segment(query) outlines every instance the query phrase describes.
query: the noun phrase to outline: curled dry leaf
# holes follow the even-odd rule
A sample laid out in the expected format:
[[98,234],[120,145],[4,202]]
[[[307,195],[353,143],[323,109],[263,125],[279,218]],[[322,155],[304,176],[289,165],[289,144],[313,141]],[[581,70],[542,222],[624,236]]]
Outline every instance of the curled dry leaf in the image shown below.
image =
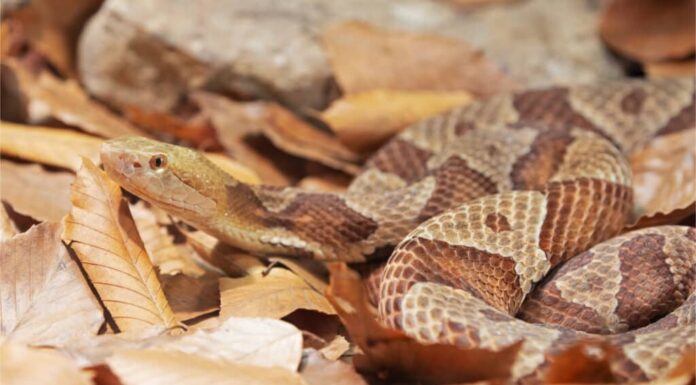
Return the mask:
[[325,297],[310,286],[301,278],[290,271],[280,268],[272,268],[265,275],[255,274],[241,278],[224,278],[220,279],[221,301],[221,318],[226,319],[233,316],[242,317],[258,317],[281,318],[299,309],[313,310],[326,314],[335,314],[334,310]]
[[71,206],[70,201],[70,186],[75,176],[66,172],[50,172],[35,164],[31,165],[24,165],[5,160],[0,160],[0,196],[12,206],[19,213],[30,216],[38,220],[54,221],[59,222],[69,211]]
[[635,209],[633,227],[637,228],[670,223],[675,223],[689,215],[693,214],[696,197],[696,181],[693,177],[696,173],[696,129],[689,129],[683,131],[656,138],[644,149],[638,152],[631,157],[630,161],[633,174]]
[[8,66],[12,71],[26,100],[28,115],[31,122],[43,121],[46,117],[53,117],[68,125],[74,126],[93,134],[108,138],[112,138],[127,135],[144,135],[144,133],[120,117],[114,114],[105,107],[93,101],[75,81],[69,80],[62,81],[44,70],[36,77],[14,60],[6,61],[2,64]]
[[71,199],[73,206],[71,212],[64,220],[65,226],[63,238],[76,253],[85,271],[99,295],[102,302],[111,315],[117,327],[122,331],[148,327],[154,325],[169,327],[176,325],[175,318],[163,292],[155,270],[146,252],[125,200],[123,200],[120,187],[108,178],[106,174],[89,161],[85,159],[73,185]]
[[348,341],[342,335],[337,335],[331,342],[319,350],[323,357],[329,360],[336,360],[339,358],[350,349],[350,345]]
[[263,262],[257,257],[249,254],[226,244],[220,241],[216,238],[201,231],[181,231],[187,240],[188,245],[201,257],[204,262],[218,269],[224,274],[232,276],[242,276],[252,274],[261,274],[266,268]]
[[367,383],[355,370],[352,366],[341,361],[333,361],[329,360],[316,350],[312,350],[303,361],[303,365],[300,373],[305,381],[310,385],[322,385],[326,384],[339,385],[367,385]]
[[5,122],[1,122],[0,127],[0,134],[3,138],[0,142],[0,150],[3,154],[35,162],[76,171],[80,166],[82,156],[94,162],[99,161],[99,148],[103,140],[71,130],[29,126]]
[[159,224],[155,215],[145,204],[142,200],[136,204],[130,206],[130,210],[148,255],[154,265],[158,267],[159,273],[164,275],[182,273],[195,277],[203,275],[204,273],[203,269],[198,266],[188,257],[182,254],[182,249],[174,244],[172,236],[168,234],[167,229]]
[[123,105],[123,111],[128,120],[155,133],[169,135],[180,140],[187,141],[195,147],[202,149],[221,149],[220,145],[215,138],[215,132],[206,119],[199,115],[197,115],[189,119],[184,119],[168,113],[154,110],[148,111],[136,105]]
[[106,360],[109,367],[118,377],[124,385],[169,385],[173,384],[194,385],[274,385],[278,384],[299,385],[305,384],[299,375],[286,369],[275,367],[271,368],[239,364],[205,358],[192,354],[177,352],[172,352],[140,350],[118,352]]
[[91,374],[81,371],[76,364],[61,354],[53,350],[32,348],[3,341],[0,345],[0,370],[3,385],[27,385],[42,384],[65,385],[92,385]]
[[363,355],[353,356],[353,362],[361,372],[379,373],[390,378],[407,378],[411,381],[420,381],[430,383],[458,383],[509,378],[512,366],[516,359],[522,343],[517,343],[497,351],[482,349],[463,349],[452,345],[436,344],[427,345],[421,344],[407,336],[403,332],[385,327],[378,322],[369,304],[360,276],[342,263],[334,263],[328,266],[332,275],[327,297],[333,305],[355,344],[361,348]]
[[695,4],[694,0],[612,0],[606,7],[600,23],[600,33],[605,42],[611,47],[623,55],[641,62],[651,62],[683,58],[693,55],[696,45],[693,37],[696,32],[694,16]]
[[341,99],[334,101],[329,108],[321,114],[322,119],[331,127],[343,144],[355,151],[362,153],[373,151],[391,137],[409,125],[428,117],[456,107],[468,104],[473,99],[472,95],[466,92],[401,91],[395,90],[376,89],[369,91],[346,95]]
[[38,345],[63,345],[72,340],[89,335],[96,335],[103,320],[102,310],[85,282],[79,269],[70,258],[60,238],[62,228],[59,223],[45,222],[0,244],[0,310],[0,334],[13,342]]
[[388,31],[362,22],[345,22],[328,27],[323,34],[323,42],[336,79],[344,93],[351,94],[377,89],[409,90],[467,91],[479,96],[486,96],[513,89],[516,84],[479,50],[470,46],[463,41],[434,35],[405,32]]
[[[18,233],[17,229],[15,225],[10,218],[8,213],[4,205],[0,203],[0,242],[7,240],[11,238]],[[1,195],[4,200],[4,194],[0,193],[0,197]],[[0,179],[0,183],[3,181]]]
[[549,367],[545,370],[544,379],[544,384],[595,383],[615,383],[616,379],[612,373],[611,364],[611,357],[615,354],[610,346],[589,341],[583,341],[571,347],[562,353],[553,357]]
[[272,263],[278,263],[283,265],[304,280],[319,293],[324,293],[328,287],[326,278],[326,269],[323,263],[312,260],[303,260],[294,258],[280,257],[269,257],[268,260]]

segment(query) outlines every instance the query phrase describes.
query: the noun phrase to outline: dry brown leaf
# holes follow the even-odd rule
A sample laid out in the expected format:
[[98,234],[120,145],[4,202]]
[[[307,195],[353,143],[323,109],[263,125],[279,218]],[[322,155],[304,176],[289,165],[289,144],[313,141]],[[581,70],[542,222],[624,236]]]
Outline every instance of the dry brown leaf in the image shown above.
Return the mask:
[[35,164],[31,165],[24,165],[5,160],[0,160],[0,196],[11,205],[18,212],[39,220],[53,221],[58,222],[69,212],[71,206],[70,201],[70,186],[75,176],[66,172],[50,172]]
[[182,231],[187,240],[187,242],[205,262],[219,269],[225,274],[232,276],[242,276],[250,274],[260,274],[267,268],[260,259],[247,253],[221,242],[216,238],[201,231]]
[[165,294],[171,307],[179,321],[185,321],[219,309],[219,287],[218,283],[219,275],[212,273],[206,273],[206,274],[194,277],[185,274],[161,275],[159,277]]
[[222,148],[215,138],[215,131],[205,119],[195,116],[187,120],[168,113],[154,110],[148,111],[136,105],[125,105],[123,108],[124,113],[128,120],[153,132],[170,135],[175,138],[188,142],[196,148],[210,150]]
[[169,385],[173,384],[188,385],[216,385],[220,384],[231,385],[274,385],[278,384],[299,385],[304,384],[300,376],[293,372],[282,368],[271,368],[246,365],[208,359],[192,354],[177,352],[165,352],[141,350],[119,352],[106,360],[111,369],[119,378],[124,385]]
[[29,2],[26,6],[11,14],[11,18],[21,23],[25,34],[32,45],[50,60],[50,61],[63,75],[76,78],[77,74],[75,61],[77,40],[82,26],[89,16],[98,9],[102,2],[101,0],[37,0]]
[[333,168],[354,174],[358,169],[353,163],[361,158],[345,147],[334,137],[313,127],[279,105],[268,102],[252,102],[244,103],[236,102],[218,95],[201,92],[196,92],[192,98],[200,107],[203,114],[209,117],[215,128],[221,144],[241,162],[255,169],[267,183],[286,182],[286,177],[267,152],[259,151],[252,139],[263,135],[277,148],[289,154],[302,158],[312,160]]
[[138,129],[103,106],[93,101],[75,81],[69,80],[62,81],[45,71],[36,76],[32,75],[18,63],[12,60],[6,60],[3,64],[11,69],[18,82],[20,90],[26,100],[28,114],[30,122],[40,122],[48,117],[53,117],[68,125],[78,127],[87,132],[108,138],[112,138],[127,135],[145,135],[143,131]]
[[[17,229],[15,225],[10,218],[8,213],[3,204],[0,204],[0,241],[4,241],[9,239],[18,233]],[[2,183],[2,179],[0,177],[0,184]],[[0,197],[4,199],[4,193],[2,197]]]
[[335,314],[334,310],[324,296],[316,291],[301,278],[290,271],[280,268],[273,268],[264,275],[256,274],[241,278],[224,278],[220,279],[221,301],[221,318],[226,319],[233,316],[240,317],[257,317],[280,318],[285,316],[298,309],[312,310],[327,314]]
[[121,331],[136,329],[156,325],[171,327],[176,325],[175,317],[166,299],[154,268],[145,250],[119,186],[108,178],[106,174],[89,161],[85,159],[73,185],[71,197],[73,208],[65,220],[64,239],[76,253],[104,305]]
[[323,33],[323,42],[336,79],[345,94],[354,94],[376,89],[409,90],[466,91],[479,96],[486,96],[514,89],[515,83],[479,50],[470,46],[463,41],[434,35],[384,30],[362,22],[346,22],[331,26]]
[[633,227],[644,227],[677,222],[694,212],[694,203],[696,199],[696,146],[696,129],[689,129],[683,131],[656,138],[644,149],[633,155],[630,160],[633,174],[635,210]]
[[32,385],[41,384],[64,385],[92,385],[91,374],[81,371],[76,364],[61,354],[53,350],[32,348],[3,341],[0,345],[0,376],[3,385]]
[[261,179],[254,170],[238,162],[237,162],[222,154],[209,152],[205,154],[210,161],[211,161],[226,172],[234,177],[241,182],[255,185],[261,183]]
[[268,260],[273,263],[278,263],[283,265],[300,277],[319,293],[324,293],[328,287],[327,281],[324,277],[326,276],[326,269],[323,263],[312,260],[302,260],[294,258],[280,257],[269,257]]
[[325,358],[329,360],[336,360],[339,358],[350,349],[350,344],[342,335],[337,335],[331,342],[319,350],[323,356]]
[[336,174],[326,174],[315,176],[311,175],[303,178],[296,184],[296,187],[309,191],[324,192],[345,192],[350,183],[352,178],[347,176],[346,174],[336,172]]
[[465,105],[474,100],[470,93],[464,92],[402,91],[395,90],[377,89],[348,95],[333,102],[330,107],[321,114],[322,119],[331,127],[343,144],[355,151],[362,153],[373,151],[391,137],[409,125],[433,115],[440,113],[458,106]]
[[62,345],[78,337],[89,335],[96,335],[103,320],[102,310],[85,282],[79,269],[70,258],[60,238],[62,229],[59,223],[45,222],[0,244],[0,335],[14,342],[38,345]]
[[572,384],[585,383],[589,384],[604,383],[617,383],[616,379],[612,373],[611,364],[612,357],[615,353],[610,346],[587,341],[580,342],[561,353],[553,357],[550,362],[550,366],[544,371],[544,384]]
[[644,69],[649,78],[690,77],[696,76],[696,60],[692,59],[686,59],[688,60],[676,61],[671,61],[651,63],[647,63],[644,65]]
[[333,305],[355,344],[360,347],[364,355],[353,356],[353,362],[361,372],[378,373],[391,379],[400,378],[407,378],[411,381],[421,381],[429,383],[456,383],[509,378],[512,366],[516,360],[521,343],[517,343],[497,351],[482,349],[463,349],[452,345],[434,344],[426,345],[418,343],[400,331],[382,326],[376,319],[369,302],[359,275],[342,263],[329,264],[331,279],[327,297]]
[[303,361],[303,366],[300,373],[305,381],[310,385],[322,385],[326,384],[339,385],[367,385],[367,383],[355,370],[352,366],[340,361],[332,361],[327,359],[319,352],[312,350]]
[[3,154],[35,162],[77,171],[81,163],[81,158],[85,157],[95,162],[99,161],[99,148],[103,140],[71,130],[30,126],[5,122],[1,122],[0,127],[0,134],[3,138],[0,142],[0,150]]
[[611,47],[623,55],[641,62],[651,62],[683,58],[693,55],[696,45],[694,38],[696,32],[694,19],[695,5],[694,0],[612,0],[605,8],[604,13],[601,18],[600,33],[605,42]]
[[129,207],[141,238],[153,264],[158,267],[159,273],[164,275],[182,273],[195,277],[203,275],[205,271],[194,263],[191,259],[183,254],[181,249],[174,244],[172,236],[168,234],[167,229],[159,224],[156,216],[144,202],[142,201]]

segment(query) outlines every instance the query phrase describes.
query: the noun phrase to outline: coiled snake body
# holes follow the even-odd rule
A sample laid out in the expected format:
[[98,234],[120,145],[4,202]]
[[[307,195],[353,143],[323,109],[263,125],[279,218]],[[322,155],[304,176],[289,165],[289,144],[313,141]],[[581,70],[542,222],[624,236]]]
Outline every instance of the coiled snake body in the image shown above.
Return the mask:
[[664,375],[687,349],[694,349],[696,231],[690,227],[667,226],[644,229],[612,238],[621,232],[632,209],[631,175],[625,156],[645,145],[652,137],[694,127],[694,82],[690,79],[650,81],[628,81],[589,86],[535,90],[498,96],[425,120],[405,130],[376,153],[344,194],[317,193],[291,188],[246,185],[225,174],[194,151],[141,138],[125,138],[107,142],[102,149],[102,160],[109,175],[131,192],[234,245],[262,254],[276,253],[327,260],[363,261],[396,247],[382,270],[371,278],[381,320],[424,342],[443,342],[468,347],[500,348],[524,339],[522,350],[512,370],[515,381],[537,382],[552,357],[579,340],[596,339],[616,348],[611,370],[620,380],[646,380]]

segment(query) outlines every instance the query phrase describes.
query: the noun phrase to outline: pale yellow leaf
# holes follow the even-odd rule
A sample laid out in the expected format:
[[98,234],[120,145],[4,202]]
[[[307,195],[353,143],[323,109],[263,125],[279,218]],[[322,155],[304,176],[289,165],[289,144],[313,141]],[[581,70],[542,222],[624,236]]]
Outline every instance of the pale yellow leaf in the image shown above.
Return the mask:
[[365,152],[374,150],[391,137],[409,125],[426,118],[456,107],[468,104],[474,99],[471,94],[461,91],[405,91],[381,89],[377,89],[359,93],[346,95],[342,98],[333,102],[330,107],[321,114],[322,119],[329,125],[343,143],[354,151]]
[[279,384],[300,385],[305,383],[299,375],[286,369],[262,367],[231,363],[226,361],[212,360],[188,353],[140,350],[118,352],[107,360],[109,367],[119,378],[124,385],[224,385],[275,385]]
[[0,334],[13,342],[38,345],[63,345],[78,337],[96,335],[100,326],[103,322],[103,312],[83,278],[79,269],[70,258],[60,238],[62,228],[59,223],[45,222],[0,244]]
[[326,298],[311,287],[300,277],[289,271],[281,268],[273,268],[265,275],[253,275],[241,278],[224,278],[220,279],[221,301],[221,319],[232,317],[260,317],[281,318],[299,309],[313,310],[327,314],[336,314]]
[[176,321],[160,285],[154,268],[145,250],[119,186],[108,178],[106,174],[85,158],[82,168],[78,171],[71,195],[73,206],[70,214],[66,217],[63,237],[76,253],[105,306],[121,331],[142,328],[154,325],[174,326]]
[[89,373],[81,371],[76,364],[61,354],[52,350],[31,348],[24,346],[5,342],[0,344],[0,382],[4,385],[35,385],[40,384],[63,385],[91,385],[92,381]]
[[140,235],[148,254],[152,259],[152,263],[157,266],[160,274],[175,274],[183,272],[185,274],[195,277],[203,275],[205,271],[194,263],[191,259],[182,253],[183,250],[174,244],[172,236],[168,234],[166,229],[159,224],[156,215],[141,201],[136,204],[130,206],[130,210]]
[[68,169],[75,171],[80,167],[81,157],[85,157],[95,162],[99,161],[99,149],[103,140],[71,130],[29,126],[5,122],[1,122],[0,127],[0,150],[3,154],[35,162]]
[[5,160],[0,160],[0,196],[14,208],[19,213],[30,216],[38,220],[59,221],[69,212],[71,206],[70,199],[70,186],[75,176],[68,172],[50,172],[35,164],[25,165]]

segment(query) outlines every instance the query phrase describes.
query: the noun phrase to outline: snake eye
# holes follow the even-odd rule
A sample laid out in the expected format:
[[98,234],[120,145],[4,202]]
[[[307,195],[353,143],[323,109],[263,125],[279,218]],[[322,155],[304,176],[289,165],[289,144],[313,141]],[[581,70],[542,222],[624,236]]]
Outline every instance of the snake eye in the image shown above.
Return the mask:
[[156,170],[166,167],[167,163],[167,157],[163,154],[158,154],[151,157],[149,163],[151,169]]

